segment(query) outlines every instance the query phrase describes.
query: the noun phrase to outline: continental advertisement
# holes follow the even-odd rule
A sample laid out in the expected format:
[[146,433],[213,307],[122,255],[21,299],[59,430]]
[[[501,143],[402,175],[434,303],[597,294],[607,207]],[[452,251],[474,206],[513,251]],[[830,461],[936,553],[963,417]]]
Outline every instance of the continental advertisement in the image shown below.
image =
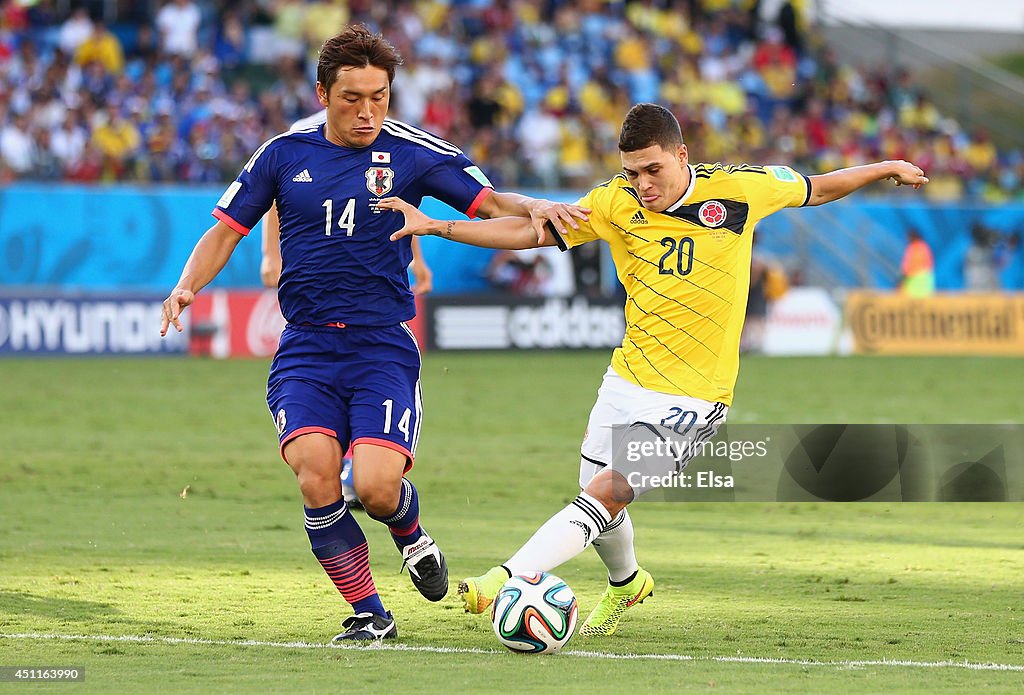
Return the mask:
[[925,298],[909,298],[901,295],[854,292],[848,295],[846,306],[846,323],[854,338],[854,351],[860,354],[923,355],[1007,355],[1024,356],[1024,294],[939,294]]

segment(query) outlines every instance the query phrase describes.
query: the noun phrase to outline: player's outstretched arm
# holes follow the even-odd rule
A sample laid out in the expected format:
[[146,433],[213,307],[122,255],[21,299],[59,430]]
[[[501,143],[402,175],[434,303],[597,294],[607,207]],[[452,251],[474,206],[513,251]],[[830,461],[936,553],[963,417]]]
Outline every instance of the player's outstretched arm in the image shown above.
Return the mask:
[[478,216],[490,219],[501,217],[529,217],[538,246],[551,245],[544,243],[546,236],[544,229],[547,223],[551,223],[562,237],[567,235],[567,227],[578,229],[577,219],[588,220],[591,210],[574,204],[558,203],[544,199],[537,199],[511,192],[499,192],[495,191],[482,202],[477,211]]
[[405,225],[391,236],[391,240],[395,241],[407,236],[418,236],[433,235],[462,243],[486,248],[505,249],[523,249],[555,245],[555,240],[544,230],[541,244],[537,239],[530,219],[523,217],[501,217],[492,219],[475,221],[443,221],[430,218],[407,202],[399,198],[392,197],[383,199],[376,204],[380,208],[403,213],[405,217]]
[[260,269],[261,280],[266,288],[277,288],[282,268],[282,263],[280,251],[280,224],[275,202],[264,217],[262,228],[262,255]]
[[243,236],[218,220],[198,241],[185,265],[177,284],[163,304],[160,333],[163,337],[172,323],[180,333],[183,329],[180,319],[181,312],[194,301],[195,294],[208,284],[220,272]]
[[899,160],[892,160],[841,169],[824,174],[809,177],[811,184],[811,194],[807,205],[812,206],[824,204],[841,198],[871,183],[886,179],[893,179],[896,185],[911,185],[916,189],[929,182],[923,170],[910,162]]

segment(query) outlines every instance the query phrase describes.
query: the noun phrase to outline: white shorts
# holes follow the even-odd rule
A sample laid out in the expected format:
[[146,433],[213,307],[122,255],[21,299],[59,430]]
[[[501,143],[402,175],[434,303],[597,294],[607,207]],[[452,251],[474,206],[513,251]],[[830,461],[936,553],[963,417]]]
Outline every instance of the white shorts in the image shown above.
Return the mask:
[[[584,488],[597,473],[612,464],[617,439],[620,446],[624,428],[636,425],[650,425],[671,435],[676,443],[682,442],[692,446],[711,439],[726,420],[728,406],[691,397],[663,393],[646,389],[623,378],[609,366],[605,374],[588,421],[588,426],[581,448],[580,487]],[[690,457],[684,456],[667,457],[654,466],[663,470],[648,470],[649,473],[665,475],[683,470]],[[648,490],[631,483],[637,495]]]

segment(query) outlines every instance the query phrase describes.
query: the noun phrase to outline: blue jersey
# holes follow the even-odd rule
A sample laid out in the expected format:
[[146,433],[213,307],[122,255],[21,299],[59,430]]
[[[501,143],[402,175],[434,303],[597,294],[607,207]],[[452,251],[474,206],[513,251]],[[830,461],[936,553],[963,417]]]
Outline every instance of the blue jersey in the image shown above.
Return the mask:
[[434,197],[471,216],[493,188],[482,172],[454,145],[412,126],[387,118],[374,144],[362,149],[345,148],[326,140],[321,125],[286,132],[262,144],[218,202],[213,215],[245,236],[276,201],[280,220],[282,272],[279,284],[279,301],[283,315],[290,323],[320,325],[336,323],[370,326],[393,325],[414,317],[415,308],[406,270],[411,260],[411,237],[393,243],[388,237],[402,226],[403,216],[387,210],[375,210],[377,200],[395,195],[418,207],[425,195]]

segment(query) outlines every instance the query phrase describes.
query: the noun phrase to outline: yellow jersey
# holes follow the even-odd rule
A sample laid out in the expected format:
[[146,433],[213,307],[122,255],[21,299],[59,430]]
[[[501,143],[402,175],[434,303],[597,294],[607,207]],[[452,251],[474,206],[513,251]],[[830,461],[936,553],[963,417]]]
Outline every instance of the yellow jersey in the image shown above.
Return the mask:
[[555,240],[563,250],[600,238],[609,244],[618,277],[626,292],[625,316],[626,330],[622,345],[613,352],[612,366],[621,377],[650,390],[731,404],[739,363],[739,346],[749,289],[753,229],[758,221],[781,208],[807,205],[811,190],[810,179],[788,167],[708,164],[690,165],[690,184],[681,199],[660,214],[646,209],[622,173],[584,195],[577,203],[592,210],[588,219]]

